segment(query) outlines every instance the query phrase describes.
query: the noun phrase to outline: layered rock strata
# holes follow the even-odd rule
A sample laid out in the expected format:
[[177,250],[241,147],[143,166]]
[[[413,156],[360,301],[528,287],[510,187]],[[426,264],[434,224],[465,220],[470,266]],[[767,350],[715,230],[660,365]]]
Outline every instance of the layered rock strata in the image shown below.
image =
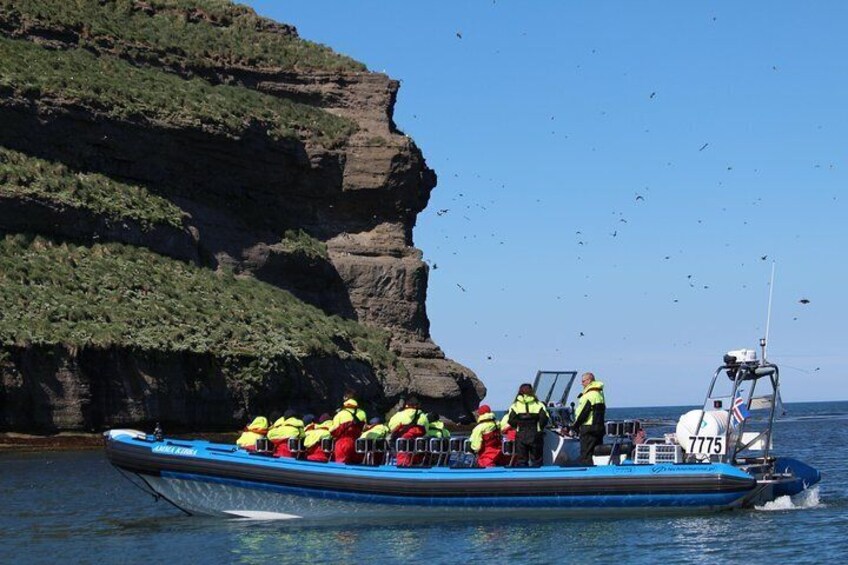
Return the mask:
[[[62,23],[4,2],[0,14],[0,34],[53,51],[84,49],[89,53],[211,85],[238,88],[321,109],[355,124],[354,132],[330,141],[308,132],[280,137],[271,136],[265,123],[251,120],[236,128],[130,112],[120,116],[93,100],[52,92],[26,90],[7,77],[0,81],[0,146],[83,171],[139,184],[178,205],[186,214],[181,227],[159,225],[146,230],[130,221],[111,221],[94,212],[61,206],[44,199],[0,195],[0,232],[35,232],[79,242],[116,241],[149,248],[157,253],[213,269],[225,268],[272,284],[327,312],[389,331],[390,345],[405,369],[378,376],[363,366],[330,360],[308,359],[288,386],[277,386],[272,396],[317,408],[331,407],[345,386],[369,383],[362,392],[381,410],[393,406],[403,395],[421,395],[425,406],[454,419],[471,412],[486,392],[472,371],[448,359],[430,338],[426,306],[428,269],[411,237],[417,214],[424,209],[437,179],[414,142],[395,127],[392,116],[399,84],[384,75],[356,69],[286,68],[212,53],[193,58],[183,51],[93,32],[84,24]],[[201,356],[150,362],[151,353],[114,350],[67,355],[67,348],[57,344],[48,357],[41,348],[13,348],[4,361],[4,403],[26,406],[25,398],[42,398],[44,429],[71,429],[150,420],[165,414],[176,423],[207,425],[244,416],[227,397],[227,387],[214,370],[207,370],[203,387],[196,384],[191,372],[215,365]],[[200,1],[195,9],[176,7],[186,3],[124,1],[136,23],[181,9],[188,24],[224,28],[239,22],[211,17]],[[280,244],[286,230],[299,230],[326,244],[327,255],[303,255]],[[257,32],[297,38],[295,28],[249,16]],[[113,373],[109,393],[92,393],[97,369]],[[8,428],[26,427],[19,416],[5,418]],[[187,414],[186,407],[203,404],[204,415]],[[93,397],[105,406],[92,406]]]

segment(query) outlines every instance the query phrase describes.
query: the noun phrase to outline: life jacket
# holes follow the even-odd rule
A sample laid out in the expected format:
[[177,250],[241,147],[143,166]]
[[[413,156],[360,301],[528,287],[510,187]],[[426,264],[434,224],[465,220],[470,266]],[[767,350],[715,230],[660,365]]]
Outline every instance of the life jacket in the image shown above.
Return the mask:
[[390,420],[388,426],[392,433],[392,437],[404,437],[410,435],[415,435],[420,436],[425,434],[428,422],[426,417],[426,413],[417,408],[407,407],[395,414]]
[[533,395],[519,394],[510,408],[508,412],[508,423],[519,431],[523,431],[532,430],[536,432],[541,432],[549,420],[549,416],[546,407]]
[[329,429],[332,422],[328,421],[324,423],[312,425],[312,428],[305,431],[303,443],[304,448],[308,449],[317,444],[320,444],[321,440],[332,437]]
[[237,446],[250,450],[255,449],[256,441],[259,439],[264,438],[268,430],[268,423],[266,418],[262,417],[257,417],[245,428],[236,442]]
[[367,420],[366,412],[358,408],[356,401],[349,399],[343,408],[339,410],[333,419],[331,429],[334,438],[339,438],[344,436],[357,437],[361,434],[363,428]]
[[443,438],[450,438],[450,431],[445,428],[444,422],[440,421],[434,422],[429,422],[427,426],[426,434],[428,437]]
[[471,436],[471,448],[477,455],[477,464],[482,467],[491,467],[499,464],[502,445],[502,437],[499,425],[495,420],[494,414],[487,413],[479,416],[478,423],[472,431]]
[[375,424],[375,425],[366,427],[360,436],[360,438],[365,439],[384,439],[388,436],[389,432],[389,428],[384,424]]
[[605,415],[604,383],[596,380],[589,383],[584,389],[580,396],[576,410],[575,425],[602,427],[604,423]]
[[278,444],[291,438],[299,438],[303,436],[303,430],[304,426],[303,421],[298,418],[292,417],[286,418],[284,417],[277,420],[268,431],[267,438],[276,444]]

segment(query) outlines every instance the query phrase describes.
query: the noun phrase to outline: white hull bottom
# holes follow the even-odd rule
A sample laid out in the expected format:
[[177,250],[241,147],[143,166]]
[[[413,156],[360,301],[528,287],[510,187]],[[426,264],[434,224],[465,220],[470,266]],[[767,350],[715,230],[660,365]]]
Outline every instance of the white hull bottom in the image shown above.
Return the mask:
[[540,518],[597,515],[626,515],[700,513],[727,510],[729,506],[644,506],[595,508],[551,506],[519,507],[454,507],[419,505],[404,505],[330,500],[260,489],[177,478],[142,475],[143,479],[157,494],[190,514],[264,520],[326,520],[332,518],[334,522],[359,523],[383,523],[388,516],[408,522],[427,521],[437,517],[441,521],[452,520],[496,518],[507,513],[512,517]]

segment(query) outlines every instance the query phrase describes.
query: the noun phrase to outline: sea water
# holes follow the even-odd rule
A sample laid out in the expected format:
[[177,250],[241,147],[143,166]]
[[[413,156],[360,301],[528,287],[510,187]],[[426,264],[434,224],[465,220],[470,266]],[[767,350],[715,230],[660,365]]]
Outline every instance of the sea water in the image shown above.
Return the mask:
[[[573,561],[583,563],[737,562],[752,563],[841,563],[848,560],[848,449],[848,402],[787,404],[787,414],[775,424],[775,452],[799,459],[822,471],[821,485],[792,499],[779,499],[755,509],[712,514],[657,515],[549,517],[542,514],[518,519],[492,513],[458,521],[428,517],[422,520],[411,508],[408,516],[379,523],[303,524],[296,520],[266,521],[188,517],[167,503],[143,494],[107,463],[102,451],[23,453],[0,453],[0,563],[309,563],[313,562],[374,563],[548,563]],[[672,430],[675,419],[689,407],[610,410],[609,418],[650,418],[649,436]]]

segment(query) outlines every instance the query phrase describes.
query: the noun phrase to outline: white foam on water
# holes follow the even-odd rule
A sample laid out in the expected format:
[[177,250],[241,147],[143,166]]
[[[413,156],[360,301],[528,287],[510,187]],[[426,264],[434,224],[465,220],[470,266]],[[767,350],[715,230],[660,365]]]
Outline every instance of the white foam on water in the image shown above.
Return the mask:
[[247,520],[283,520],[298,519],[302,517],[290,514],[274,512],[264,511],[234,510],[226,510],[225,513]]
[[813,487],[806,489],[800,493],[791,497],[789,496],[782,496],[761,506],[755,506],[755,510],[764,511],[779,511],[807,509],[817,507],[824,507],[820,500],[819,489],[818,485]]

